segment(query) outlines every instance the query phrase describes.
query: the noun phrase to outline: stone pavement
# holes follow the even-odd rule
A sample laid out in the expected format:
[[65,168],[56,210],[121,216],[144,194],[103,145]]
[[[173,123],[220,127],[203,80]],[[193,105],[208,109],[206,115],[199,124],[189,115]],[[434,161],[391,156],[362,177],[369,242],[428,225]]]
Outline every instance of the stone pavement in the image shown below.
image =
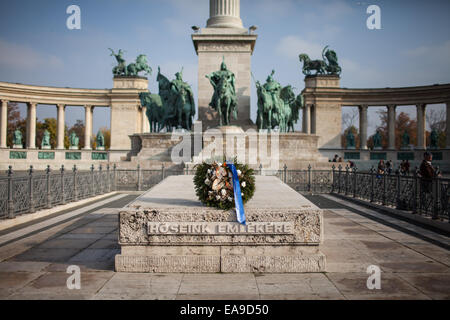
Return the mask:
[[[311,200],[324,209],[324,221],[325,239],[321,248],[327,258],[327,269],[325,273],[281,274],[135,274],[114,272],[114,257],[120,250],[117,243],[118,231],[118,209],[134,199],[136,195],[111,197],[109,202],[87,210],[78,209],[79,214],[74,216],[69,212],[60,215],[55,223],[38,226],[30,225],[13,231],[16,237],[11,238],[11,232],[0,232],[0,299],[218,299],[421,299],[450,299],[450,257],[447,237],[423,229],[403,222],[383,221],[383,214],[375,218],[376,212],[329,196],[316,196]],[[370,264],[381,267],[381,290],[368,290],[366,284],[368,275],[365,271]],[[81,290],[69,290],[65,284],[70,274],[65,272],[70,264],[81,267]]]

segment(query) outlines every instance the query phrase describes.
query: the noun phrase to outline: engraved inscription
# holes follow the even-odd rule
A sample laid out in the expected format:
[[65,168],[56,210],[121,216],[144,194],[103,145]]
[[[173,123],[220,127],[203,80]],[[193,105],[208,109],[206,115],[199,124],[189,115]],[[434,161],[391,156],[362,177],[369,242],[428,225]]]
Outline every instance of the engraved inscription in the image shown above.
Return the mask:
[[250,235],[293,234],[294,232],[293,222],[251,222],[244,226],[236,222],[148,222],[147,226],[148,236],[157,235]]

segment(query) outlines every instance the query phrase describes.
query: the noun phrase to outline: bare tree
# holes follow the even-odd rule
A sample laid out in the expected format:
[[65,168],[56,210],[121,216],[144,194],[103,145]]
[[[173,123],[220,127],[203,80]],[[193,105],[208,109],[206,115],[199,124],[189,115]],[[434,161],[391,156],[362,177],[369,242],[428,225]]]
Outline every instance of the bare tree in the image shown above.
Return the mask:
[[444,132],[446,129],[446,112],[444,109],[428,108],[426,112],[426,120],[427,122],[430,126],[431,130],[435,130],[438,132]]
[[342,115],[342,127],[343,131],[344,131],[351,127],[357,127],[356,124],[356,122],[359,116],[359,112],[357,108],[345,108],[349,110],[345,110],[344,108],[344,111]]

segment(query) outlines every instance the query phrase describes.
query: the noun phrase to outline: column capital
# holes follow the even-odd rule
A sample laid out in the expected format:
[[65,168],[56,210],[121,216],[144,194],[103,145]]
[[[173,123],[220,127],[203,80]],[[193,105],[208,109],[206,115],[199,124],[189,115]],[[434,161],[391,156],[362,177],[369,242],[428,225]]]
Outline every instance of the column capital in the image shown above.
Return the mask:
[[398,106],[395,104],[389,104],[385,106],[389,109],[394,108],[394,109]]
[[11,101],[9,101],[5,99],[0,99],[0,103],[3,104],[7,104]]
[[65,110],[66,104],[57,104],[56,106],[59,108],[64,108]]
[[30,106],[37,106],[38,103],[33,101],[29,102],[27,102],[27,105]]
[[368,104],[362,104],[357,107],[361,110],[367,110],[369,106]]

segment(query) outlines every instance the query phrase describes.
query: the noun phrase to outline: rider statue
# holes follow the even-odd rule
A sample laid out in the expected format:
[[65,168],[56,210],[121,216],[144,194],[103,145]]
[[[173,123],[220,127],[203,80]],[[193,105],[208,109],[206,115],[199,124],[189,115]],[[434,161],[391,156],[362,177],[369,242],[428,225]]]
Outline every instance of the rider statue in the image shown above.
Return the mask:
[[[214,89],[214,93],[211,100],[209,106],[218,111],[221,106],[217,105],[218,101],[220,103],[222,96],[221,97],[222,92],[220,92],[221,88],[219,88],[219,84],[224,81],[228,84],[230,88],[231,104],[234,105],[234,118],[237,119],[237,112],[236,108],[237,102],[235,84],[235,77],[234,73],[227,69],[227,67],[223,57],[223,61],[221,64],[220,70],[212,73],[206,76],[209,80]],[[228,117],[224,114],[224,125],[229,125],[229,121]],[[220,125],[222,125],[222,117],[220,120]]]
[[263,86],[265,90],[271,97],[274,104],[275,110],[281,110],[281,103],[283,103],[284,102],[280,99],[280,95],[282,87],[281,87],[280,83],[274,80],[273,75],[275,74],[275,70],[272,70],[271,74],[270,74],[266,80],[266,82]]

